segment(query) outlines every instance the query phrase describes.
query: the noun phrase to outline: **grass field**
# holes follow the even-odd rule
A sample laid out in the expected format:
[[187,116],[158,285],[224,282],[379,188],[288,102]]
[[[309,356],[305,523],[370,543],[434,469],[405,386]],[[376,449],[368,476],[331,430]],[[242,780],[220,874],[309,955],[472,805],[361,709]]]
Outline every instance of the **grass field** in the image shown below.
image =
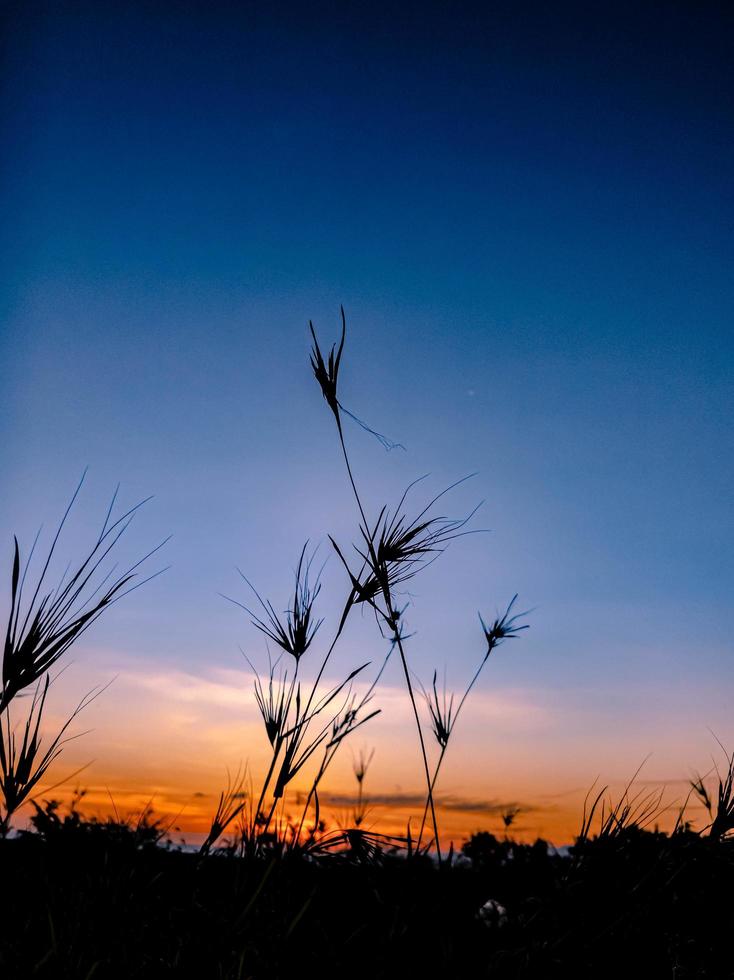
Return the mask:
[[542,841],[529,846],[478,833],[439,868],[430,857],[361,848],[359,840],[335,853],[318,854],[282,849],[276,842],[253,858],[229,847],[202,856],[161,843],[155,823],[87,822],[75,811],[62,817],[53,807],[42,807],[34,817],[35,829],[0,842],[3,887],[0,974],[9,978],[151,978],[175,976],[210,978],[362,977],[610,977],[723,978],[731,976],[731,931],[734,924],[734,851],[730,843],[681,828],[670,836],[630,826],[580,842],[568,854],[557,854]]

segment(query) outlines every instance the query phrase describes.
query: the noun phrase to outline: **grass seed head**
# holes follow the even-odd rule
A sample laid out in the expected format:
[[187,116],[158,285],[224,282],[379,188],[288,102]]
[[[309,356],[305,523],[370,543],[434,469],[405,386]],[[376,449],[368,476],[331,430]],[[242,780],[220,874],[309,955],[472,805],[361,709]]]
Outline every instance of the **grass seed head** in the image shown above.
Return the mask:
[[[136,582],[137,569],[163,546],[163,542],[119,575],[114,564],[105,574],[104,564],[145,500],[115,519],[113,513],[117,498],[117,489],[113,496],[97,539],[82,559],[70,564],[53,590],[46,584],[57,545],[66,522],[84,481],[83,475],[59,524],[34,585],[27,581],[38,538],[33,543],[23,568],[18,541],[14,538],[14,552],[11,576],[11,601],[2,659],[2,687],[0,691],[0,711],[6,708],[17,694],[36,683],[107,609],[121,598],[161,572]],[[33,590],[29,600],[24,597],[24,591]]]
[[493,650],[505,640],[514,638],[518,633],[528,628],[528,624],[518,624],[518,620],[527,614],[526,612],[509,615],[518,597],[516,593],[510,602],[503,615],[495,618],[488,626],[479,613],[479,617],[487,643],[487,650],[485,656],[489,656]]
[[365,749],[361,749],[353,764],[353,769],[356,780],[359,784],[363,783],[375,753],[374,747],[369,753]]
[[310,646],[323,621],[314,616],[314,606],[321,588],[318,575],[316,581],[312,586],[309,578],[310,568],[314,557],[306,558],[308,542],[306,542],[300,555],[295,575],[295,584],[291,606],[281,617],[275,610],[271,602],[263,599],[249,580],[240,573],[254,594],[264,612],[264,617],[258,616],[242,603],[238,603],[250,616],[254,626],[298,662]]
[[337,392],[339,368],[344,345],[346,326],[344,310],[341,306],[342,333],[338,348],[333,344],[327,359],[325,360],[319,345],[312,322],[308,322],[313,341],[313,346],[310,359],[314,375],[321,389],[324,398],[339,422],[339,404]]

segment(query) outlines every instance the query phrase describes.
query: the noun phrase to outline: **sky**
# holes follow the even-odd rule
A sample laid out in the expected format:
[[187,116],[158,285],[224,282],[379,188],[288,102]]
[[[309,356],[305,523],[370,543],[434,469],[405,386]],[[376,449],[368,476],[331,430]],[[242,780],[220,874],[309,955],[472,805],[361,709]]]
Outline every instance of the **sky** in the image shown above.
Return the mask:
[[[470,472],[477,474],[446,497],[446,514],[459,517],[483,501],[474,528],[410,585],[408,657],[424,684],[436,669],[459,691],[484,653],[477,611],[490,618],[517,593],[531,629],[492,656],[457,728],[438,789],[443,822],[457,838],[481,827],[496,828],[503,806],[522,806],[517,833],[569,840],[579,823],[583,795],[596,778],[616,791],[644,762],[640,779],[680,800],[692,770],[709,771],[717,737],[732,747],[732,329],[732,14],[717,3],[577,4],[90,4],[30,2],[3,5],[0,194],[0,398],[0,553],[9,583],[14,532],[26,553],[40,524],[50,534],[84,470],[90,468],[59,548],[63,561],[83,551],[119,481],[123,505],[152,495],[125,537],[120,557],[134,559],[171,534],[150,567],[170,569],[109,611],[80,641],[55,689],[50,724],[92,686],[114,681],[79,723],[90,732],[68,746],[54,773],[88,788],[90,804],[153,802],[191,831],[201,830],[228,768],[258,771],[267,759],[244,652],[261,669],[268,662],[262,639],[228,597],[250,603],[238,567],[279,609],[285,608],[298,553],[308,538],[326,564],[320,598],[325,630],[333,630],[346,584],[327,535],[348,547],[358,527],[332,420],[309,371],[309,319],[327,346],[338,338],[340,303],[349,323],[340,383],[345,407],[406,448],[388,451],[352,422],[345,430],[358,482],[373,515],[417,476],[416,505]],[[420,759],[400,671],[391,663],[375,696],[383,712],[354,737],[377,752],[367,782],[376,826],[398,827],[420,807]],[[348,628],[332,676],[387,652],[372,620],[357,616]],[[355,789],[347,745],[329,780],[333,820]]]

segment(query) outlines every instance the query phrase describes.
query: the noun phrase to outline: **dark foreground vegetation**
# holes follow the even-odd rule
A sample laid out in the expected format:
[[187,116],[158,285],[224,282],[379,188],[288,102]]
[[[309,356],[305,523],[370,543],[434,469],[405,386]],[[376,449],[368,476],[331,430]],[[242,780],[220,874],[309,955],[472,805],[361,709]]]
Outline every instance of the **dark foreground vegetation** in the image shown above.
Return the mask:
[[2,880],[2,931],[0,943],[0,976],[7,978],[157,978],[187,976],[204,978],[367,977],[611,977],[722,978],[731,976],[731,938],[734,925],[734,851],[728,841],[700,835],[682,826],[671,836],[630,826],[583,841],[562,856],[541,841],[528,846],[478,833],[439,868],[429,857],[346,850],[320,857],[276,848],[249,858],[226,848],[204,856],[160,844],[157,824],[85,821],[75,811],[62,818],[46,804],[34,818],[35,830],[0,841]]

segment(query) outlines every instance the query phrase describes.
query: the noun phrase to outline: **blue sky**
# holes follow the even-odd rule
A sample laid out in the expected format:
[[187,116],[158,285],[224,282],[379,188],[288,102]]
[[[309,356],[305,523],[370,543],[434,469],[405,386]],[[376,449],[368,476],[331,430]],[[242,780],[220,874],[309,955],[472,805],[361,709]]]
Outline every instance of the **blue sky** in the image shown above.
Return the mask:
[[[376,5],[130,4],[69,4],[8,6],[2,101],[2,249],[0,371],[3,405],[0,534],[9,568],[12,532],[28,542],[40,522],[53,523],[86,465],[91,471],[66,545],[73,550],[119,479],[126,502],[154,493],[130,536],[130,554],[173,532],[165,558],[173,568],[102,622],[79,656],[104,647],[115,667],[129,658],[188,671],[239,667],[238,645],[261,652],[244,619],[218,593],[241,596],[236,564],[282,603],[302,541],[350,538],[355,520],[328,415],[307,366],[309,317],[325,342],[337,338],[339,303],[349,316],[342,389],[346,406],[407,448],[386,453],[355,426],[348,433],[360,479],[374,507],[395,499],[409,479],[430,472],[426,492],[478,471],[450,500],[457,515],[486,500],[476,524],[492,531],[457,542],[413,590],[414,666],[425,677],[444,661],[458,684],[480,654],[476,610],[492,613],[516,592],[534,612],[530,632],[495,663],[486,688],[532,690],[536,699],[562,691],[569,729],[559,727],[548,758],[580,743],[573,714],[595,706],[605,758],[613,759],[620,725],[640,733],[639,758],[667,743],[686,704],[688,731],[706,743],[709,724],[725,739],[732,680],[732,237],[731,16],[715,5],[451,5]],[[351,638],[356,654],[378,655],[368,623]],[[339,593],[339,569],[330,562],[325,583]]]

